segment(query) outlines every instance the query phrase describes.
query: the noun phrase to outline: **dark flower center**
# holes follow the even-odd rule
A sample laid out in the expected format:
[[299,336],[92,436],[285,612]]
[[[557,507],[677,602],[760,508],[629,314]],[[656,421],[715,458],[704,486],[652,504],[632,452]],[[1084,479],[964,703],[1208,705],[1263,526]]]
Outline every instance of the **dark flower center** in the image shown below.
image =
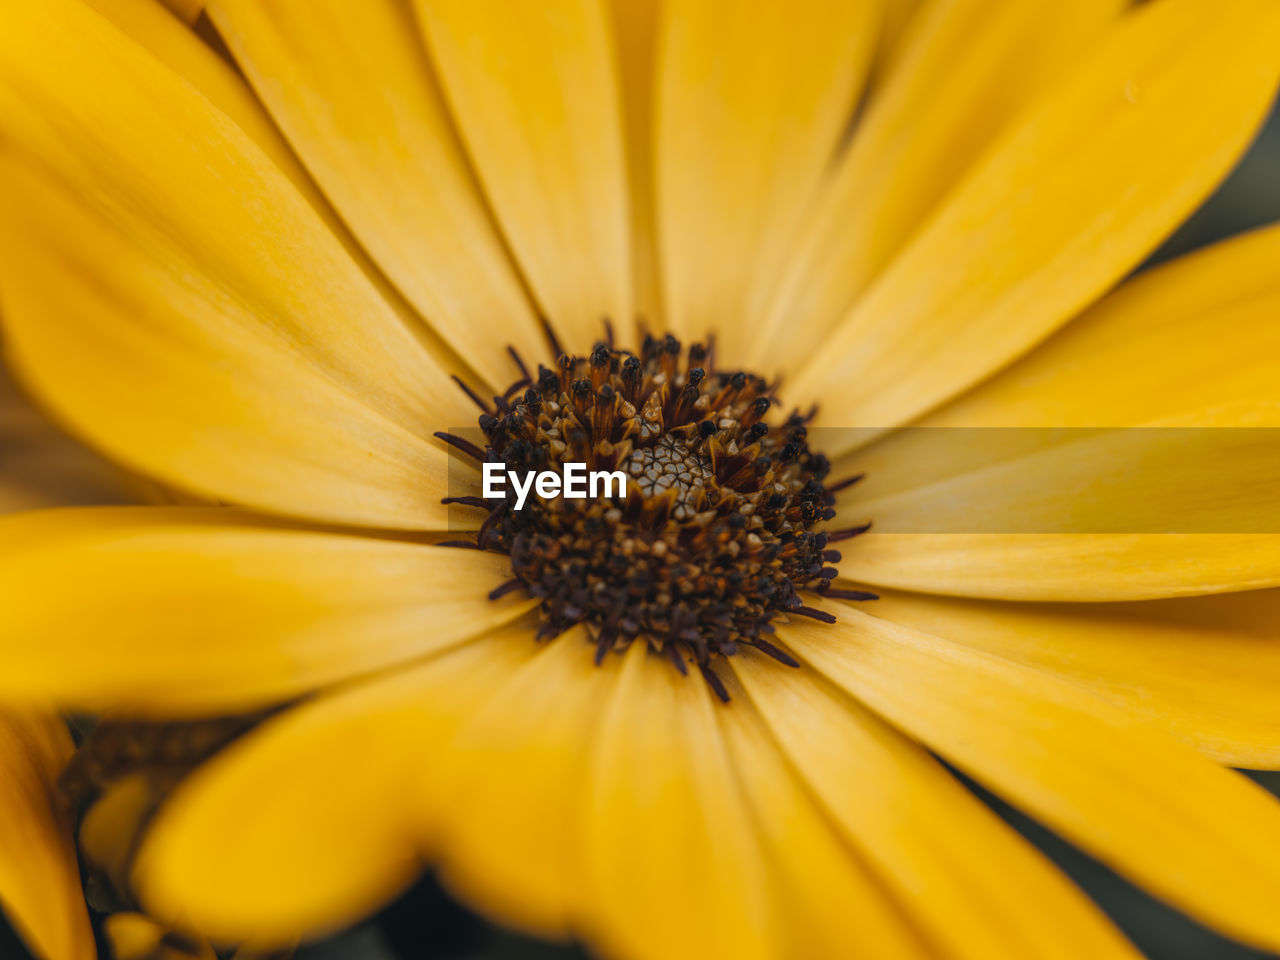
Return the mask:
[[685,352],[675,338],[662,339],[647,337],[638,354],[599,343],[588,357],[561,355],[553,370],[541,366],[493,401],[479,419],[485,448],[449,434],[438,435],[476,458],[499,463],[519,476],[582,462],[589,471],[623,471],[629,480],[624,495],[581,499],[530,497],[520,510],[514,490],[503,499],[447,498],[489,510],[474,545],[509,555],[514,578],[492,591],[493,598],[520,589],[541,601],[542,638],[585,623],[597,643],[597,660],[640,639],[684,671],[691,658],[722,699],[728,696],[709,663],[749,645],[793,667],[796,661],[769,641],[779,614],[833,622],[831,614],[804,604],[801,593],[867,600],[872,595],[832,588],[840,555],[828,545],[863,531],[818,532],[815,526],[834,517],[834,495],[823,485],[831,464],[809,448],[807,425],[814,411],[781,416],[770,385],[762,377],[716,367],[713,351],[696,343]]

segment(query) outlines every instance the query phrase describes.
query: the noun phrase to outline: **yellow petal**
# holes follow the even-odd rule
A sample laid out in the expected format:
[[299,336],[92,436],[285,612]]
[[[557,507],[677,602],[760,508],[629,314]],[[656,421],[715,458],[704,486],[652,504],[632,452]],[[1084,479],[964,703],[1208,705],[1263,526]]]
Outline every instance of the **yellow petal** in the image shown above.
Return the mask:
[[427,831],[439,830],[444,882],[466,900],[506,923],[546,936],[567,937],[590,899],[580,846],[589,753],[616,682],[619,664],[613,656],[597,667],[585,630],[575,630],[558,637],[527,663],[488,691],[447,749],[436,749],[432,764],[420,777],[426,809],[440,812],[441,822]]
[[924,5],[922,0],[884,0],[880,36],[876,55],[875,72],[879,74],[892,74],[906,39],[914,29],[918,12]]
[[1153,423],[1222,427],[1280,426],[1280,331],[1273,319],[1280,308],[1280,280],[1274,268],[1280,253],[1280,227],[1273,226],[1235,237],[1155,268],[1126,283],[1018,363],[926,418],[921,425],[954,427],[1131,426]]
[[714,0],[663,3],[659,17],[654,141],[657,225],[667,324],[679,336],[703,340],[713,331],[726,356],[739,360],[747,343],[751,287],[775,276],[807,205],[831,162],[869,67],[880,16],[880,0],[834,4],[820,0],[765,4],[738,4]]
[[787,762],[747,698],[731,676],[724,678],[734,695],[729,709],[716,710],[737,776],[753,810],[755,822],[769,853],[778,909],[787,919],[788,956],[799,958],[853,956],[888,958],[916,958],[934,955],[913,925],[868,868],[865,859],[847,845]]
[[[968,534],[1123,533],[1280,533],[1280,506],[1273,495],[1280,483],[1280,452],[1276,429],[1236,429],[1149,427],[1078,431],[1033,430],[1028,443],[1041,445],[1041,449],[1004,457],[995,462],[900,493],[857,500],[845,505],[844,513],[864,520],[873,518],[878,533]],[[958,431],[973,447],[983,447],[986,432]],[[1005,431],[995,431],[997,446],[1004,446]]]
[[416,0],[417,10],[456,121],[478,175],[522,270],[566,349],[584,352],[604,334],[603,318],[609,317],[624,344],[632,340],[631,262],[625,156],[615,57],[605,0],[556,0],[540,3],[496,3],[471,0]]
[[162,0],[162,2],[172,10],[175,15],[189,22],[193,22],[200,16],[205,6],[205,0]]
[[131,465],[198,492],[278,511],[390,526],[440,526],[447,517],[437,502],[446,485],[447,456],[429,437],[435,429],[470,422],[472,413],[409,320],[397,315],[307,203],[240,129],[174,75],[78,1],[52,0],[38,11],[16,8],[0,43],[0,112],[16,159],[6,162],[0,221],[0,280],[6,291],[5,317],[15,360],[32,385],[64,420]]
[[761,319],[762,331],[747,359],[792,371],[813,354],[872,279],[888,263],[1009,121],[1078,58],[1127,4],[1122,0],[1082,0],[1063,4],[1050,0],[964,0],[924,4],[885,80],[874,96],[831,180],[813,206],[788,261],[786,275]]
[[1119,288],[1019,362],[918,422],[921,429],[902,430],[861,449],[839,465],[839,470],[866,475],[857,490],[857,501],[875,500],[989,465],[994,459],[1026,455],[1080,435],[1045,428],[1134,427],[1149,424],[1207,427],[1272,427],[1280,424],[1280,330],[1273,320],[1280,307],[1280,285],[1274,266],[1280,256],[1280,228],[1273,227],[1242,235],[1144,273]]
[[0,363],[0,514],[57,505],[126,503],[139,499],[139,485],[121,471],[60,431],[14,385],[4,366]]
[[[118,891],[129,890],[129,872],[139,836],[164,792],[143,772],[126,776],[106,786],[82,818],[77,835],[78,847],[85,861],[95,872],[106,876]],[[125,922],[126,929],[142,931],[139,926]]]
[[943,757],[1140,885],[1226,934],[1271,950],[1280,946],[1280,924],[1271,892],[1280,880],[1280,869],[1271,853],[1280,846],[1280,804],[1262,788],[1165,737],[1159,731],[1066,680],[839,605],[839,625],[814,629],[798,623],[781,632],[791,648],[835,683]]
[[597,909],[587,923],[588,940],[608,954],[641,958],[728,956],[745,958],[772,957],[779,951],[784,931],[769,896],[769,878],[760,843],[738,785],[714,712],[721,707],[699,677],[681,677],[669,661],[652,656],[637,642],[627,651],[613,700],[599,719],[586,813],[580,827]]
[[1280,590],[1263,590],[1227,595],[1129,603],[1089,604],[1019,604],[983,602],[885,592],[870,612],[896,622],[1065,677],[1160,725],[1172,736],[1219,762],[1246,768],[1280,768],[1280,704],[1274,694],[1280,681]]
[[1108,601],[1154,599],[1257,589],[1280,585],[1280,535],[1264,533],[1008,533],[901,533],[865,535],[846,551],[839,567],[843,578],[864,583],[939,594],[1009,600],[1062,601]]
[[512,344],[530,361],[544,359],[547,345],[469,170],[434,79],[411,12],[398,0],[382,0],[356,5],[340,2],[286,2],[264,5],[253,0],[217,0],[209,13],[262,97],[326,193],[381,268],[429,323],[499,391],[520,375],[502,347]]
[[653,186],[653,130],[655,49],[659,3],[628,0],[611,0],[613,32],[617,53],[627,154],[627,179],[630,190],[632,279],[635,315],[646,320],[653,330],[666,330],[661,310],[657,267]]
[[114,960],[218,960],[214,950],[208,943],[199,938],[180,935],[140,913],[122,912],[109,915],[103,922],[104,931],[110,943]]
[[[211,103],[237,124],[323,213],[328,214],[324,203],[278,130],[241,76],[215,51],[155,0],[82,0],[143,47],[146,51],[197,89]],[[202,3],[192,5],[198,13]]]
[[[841,511],[851,518],[874,519],[877,530],[920,533],[906,538],[873,537],[847,553],[844,575],[938,592],[1029,599],[1125,599],[1265,586],[1276,581],[1274,550],[1266,537],[1208,537],[1212,534],[1275,531],[1271,430],[1280,420],[1277,313],[1280,293],[1273,266],[1280,253],[1280,230],[1272,228],[1235,239],[1152,271],[1128,283],[1016,365],[922,421],[919,429],[902,430],[860,451],[841,464],[841,472],[865,474],[867,479],[847,495]],[[1131,533],[1166,530],[1207,535],[1199,537],[996,537],[995,533],[1068,531]],[[1045,428],[1138,427],[1148,423],[1160,428],[1107,431]],[[985,532],[987,536],[957,536],[946,532]]]
[[1204,198],[1242,152],[1268,109],[1280,70],[1280,10],[1269,0],[1237,0],[1219,5],[1207,19],[1203,0],[1170,0],[1137,8],[998,142],[868,292],[792,384],[792,391],[821,401],[820,421],[825,425],[887,427],[923,413],[1031,348],[1131,269]]
[[19,714],[0,710],[0,906],[40,960],[92,960],[96,955],[79,879],[73,841],[55,792],[56,780],[74,749],[65,726],[57,717]]
[[189,777],[159,814],[138,855],[134,880],[144,903],[155,915],[232,941],[249,937],[264,945],[317,936],[349,925],[385,903],[420,871],[423,851],[419,826],[426,818],[413,787],[474,702],[536,650],[529,627],[516,627],[415,666],[292,709],[239,740]]
[[1103,957],[1137,958],[1136,954],[1093,904],[1046,860],[919,747],[854,702],[833,693],[812,672],[792,670],[750,653],[732,658],[734,669],[780,746],[847,841],[866,862],[938,954],[968,960]]
[[261,525],[224,510],[160,507],[46,511],[0,520],[0,564],[7,600],[0,607],[0,697],[29,699],[43,696],[81,708],[129,709],[168,715],[235,711],[298,695],[322,685],[438,651],[517,617],[532,606],[527,598],[488,601],[487,592],[507,577],[507,558],[475,551]]

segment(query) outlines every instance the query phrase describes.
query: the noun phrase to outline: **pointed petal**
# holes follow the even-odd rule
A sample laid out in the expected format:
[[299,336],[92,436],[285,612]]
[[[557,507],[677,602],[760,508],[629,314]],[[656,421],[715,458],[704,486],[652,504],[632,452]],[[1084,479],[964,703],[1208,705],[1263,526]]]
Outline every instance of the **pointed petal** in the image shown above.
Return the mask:
[[815,0],[775,4],[738,4],[714,0],[660,5],[654,136],[657,228],[668,325],[679,336],[702,341],[711,330],[736,363],[746,348],[752,284],[775,277],[802,216],[827,171],[869,68],[880,17],[880,0],[860,0],[838,4]]
[[1261,590],[1227,595],[1129,603],[1087,604],[1010,604],[883,592],[873,611],[876,616],[1065,677],[1139,715],[1150,719],[1178,739],[1213,759],[1238,768],[1280,768],[1280,706],[1275,695],[1280,678],[1280,590]]
[[1208,427],[1270,427],[1280,425],[1280,331],[1273,319],[1280,307],[1280,282],[1273,267],[1280,257],[1280,226],[1247,233],[1165,264],[1130,280],[1019,362],[918,422],[920,428],[899,431],[855,452],[836,467],[841,472],[866,474],[858,490],[858,501],[872,501],[989,465],[994,459],[1028,454],[1071,438],[1073,431],[1043,428],[1135,427],[1150,424]]
[[[882,530],[885,509],[920,509],[910,493],[923,487],[919,494],[937,504],[937,485],[1006,461],[1011,463],[1085,435],[1084,429],[1152,425],[1198,428],[1272,428],[1280,423],[1280,332],[1273,320],[1280,307],[1280,284],[1273,266],[1280,255],[1280,229],[1268,228],[1225,242],[1143,274],[1120,288],[1023,360],[919,422],[920,429],[900,430],[838,463],[837,473],[865,475],[846,507],[876,520]],[[1213,444],[1230,442],[1230,434],[1185,432],[1179,437],[1202,462]],[[1126,460],[1157,433],[1138,430]],[[1224,475],[1211,480],[1213,491],[1230,490]],[[1143,471],[1149,481],[1159,481],[1149,470]],[[1021,508],[1009,503],[1009,515]]]
[[0,110],[13,151],[5,164],[6,191],[0,197],[0,272],[10,346],[23,376],[62,419],[130,465],[197,492],[275,511],[386,526],[442,526],[448,518],[436,501],[447,486],[447,455],[429,437],[434,429],[472,420],[464,398],[424,348],[419,333],[384,300],[311,207],[242,131],[166,68],[79,2],[52,0],[38,11],[21,6],[0,41]]
[[876,90],[845,154],[811,211],[789,257],[786,275],[761,318],[762,332],[748,358],[792,371],[814,353],[872,280],[897,253],[1007,124],[1082,55],[1126,5],[1124,0],[1083,0],[1066,4],[1043,0],[963,0],[924,4],[882,86]]
[[791,386],[801,395],[822,399],[821,420],[825,425],[889,427],[927,411],[1027,351],[1128,272],[1201,201],[1240,156],[1265,115],[1280,76],[1280,12],[1270,0],[1233,0],[1206,19],[1202,0],[1169,0],[1137,8],[986,155],[861,301]]
[[1154,599],[1251,590],[1280,585],[1280,535],[1268,533],[1043,533],[899,533],[862,536],[840,564],[841,577],[860,583],[948,595],[1016,600],[1089,602]]
[[900,626],[838,604],[839,625],[814,629],[798,624],[787,628],[784,637],[792,649],[846,691],[980,781],[1140,885],[1228,935],[1274,951],[1280,944],[1280,926],[1271,892],[1280,880],[1280,867],[1269,853],[1280,845],[1280,802],[1243,776],[1220,767],[1072,683],[944,639]]
[[[875,520],[878,531],[912,531],[908,538],[870,538],[846,557],[845,576],[924,590],[1026,599],[1126,599],[1244,589],[1276,583],[1276,554],[1267,537],[1217,535],[1275,531],[1271,429],[1280,422],[1279,343],[1274,319],[1280,296],[1273,266],[1280,253],[1280,229],[1270,228],[1228,241],[1144,274],[1108,297],[1026,359],[922,421],[920,428],[900,431],[848,457],[838,470],[867,475],[841,512]],[[995,536],[1016,531],[1045,533],[1072,529],[1092,533],[1172,530],[1196,537],[1065,537]],[[1055,428],[1138,427],[1112,431]],[[953,536],[957,532],[990,532],[987,536]]]
[[1137,957],[1136,953],[1078,889],[918,746],[855,702],[832,692],[811,673],[793,670],[748,654],[732,658],[733,667],[781,748],[852,847],[861,855],[939,954],[962,960],[990,960],[994,957],[1022,958]]
[[567,350],[585,352],[602,337],[607,316],[624,343],[632,340],[631,264],[626,166],[615,54],[604,0],[558,0],[536,4],[496,4],[466,0],[416,0],[419,17],[460,132],[498,220],[533,291]]
[[280,2],[267,5],[251,0],[218,0],[211,8],[212,19],[322,188],[381,268],[436,331],[499,391],[519,375],[501,346],[511,344],[532,361],[543,359],[547,345],[477,188],[437,86],[411,11],[397,0],[377,0],[357,5],[341,2]]
[[26,700],[43,697],[84,709],[117,708],[169,715],[246,710],[437,651],[516,618],[533,604],[525,597],[488,601],[487,591],[506,577],[507,558],[475,551],[263,525],[225,510],[192,508],[108,508],[38,512],[0,520],[0,568],[8,599],[0,608],[1,697]]
[[55,716],[29,715],[0,710],[0,906],[33,951],[43,960],[93,960],[96,954],[79,878],[77,862],[69,824],[64,820],[55,791],[56,779],[74,750],[66,726]]
[[1213,245],[1160,266],[1130,280],[1022,360],[922,421],[922,425],[955,427],[1132,426],[1153,423],[1219,427],[1280,426],[1280,333],[1273,319],[1280,308],[1280,280],[1274,268],[1280,256],[1280,226],[1269,226]]

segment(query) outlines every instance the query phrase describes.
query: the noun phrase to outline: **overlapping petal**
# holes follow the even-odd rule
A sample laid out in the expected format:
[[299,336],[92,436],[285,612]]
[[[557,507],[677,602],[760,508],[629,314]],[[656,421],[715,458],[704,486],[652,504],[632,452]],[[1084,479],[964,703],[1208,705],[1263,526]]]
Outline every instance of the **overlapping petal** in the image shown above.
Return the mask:
[[881,13],[881,0],[858,0],[837,4],[814,0],[777,4],[743,4],[719,0],[660,4],[657,42],[653,138],[657,236],[667,326],[679,336],[700,340],[713,331],[726,356],[746,361],[751,329],[749,311],[755,285],[775,276],[808,204],[825,176],[869,69]]
[[474,702],[535,651],[526,627],[510,628],[415,667],[293,709],[237,742],[189,778],[158,816],[139,853],[133,878],[145,904],[157,915],[232,941],[250,937],[261,943],[287,943],[341,928],[381,905],[421,870],[420,823],[429,822],[414,786]]
[[1218,6],[1208,18],[1202,0],[1168,0],[1136,8],[989,151],[790,383],[797,395],[821,398],[820,423],[837,426],[890,427],[924,413],[1022,354],[1085,307],[1142,260],[1211,190],[1241,154],[1264,117],[1280,76],[1280,11],[1268,0],[1238,0]]
[[411,11],[397,0],[356,4],[300,2],[263,4],[249,0],[220,0],[210,8],[212,18],[313,175],[377,263],[439,334],[499,391],[519,374],[499,345],[514,345],[527,357],[540,359],[547,345],[477,187],[439,91]]
[[[784,278],[767,278],[778,285],[762,310],[751,318],[759,332],[744,344],[746,361],[787,371],[796,368],[815,351],[879,271],[885,267],[1006,125],[1069,66],[1074,64],[1126,5],[1122,0],[1087,0],[1066,4],[1042,0],[966,0],[951,2],[938,1],[922,5],[882,85],[876,89],[849,147],[810,210],[788,259]],[[902,17],[902,2],[887,5],[886,16]]]
[[747,798],[769,860],[775,906],[786,919],[786,948],[782,955],[797,959],[852,954],[886,959],[930,957],[934,953],[911,916],[871,871],[864,856],[844,839],[793,768],[731,675],[722,679],[734,693],[731,708],[716,710],[738,781]]
[[0,514],[58,505],[127,503],[137,500],[140,490],[121,470],[74,441],[56,427],[14,385],[7,370],[0,366]]
[[443,87],[476,172],[528,283],[566,349],[585,353],[604,333],[604,318],[609,318],[621,341],[631,343],[633,327],[627,173],[617,62],[605,0],[555,0],[538,4],[479,2],[472,0],[417,0],[416,8]]
[[782,750],[844,837],[938,953],[949,957],[989,960],[993,957],[1136,957],[1136,953],[1084,895],[921,748],[860,705],[823,686],[816,677],[748,653],[732,659],[733,668]]
[[96,954],[80,883],[71,833],[54,786],[74,747],[64,723],[53,715],[17,713],[0,709],[0,905],[40,960],[93,960]]
[[726,955],[751,958],[774,956],[785,941],[784,921],[771,898],[767,863],[715,718],[713,696],[701,679],[681,677],[669,663],[652,657],[638,642],[628,649],[616,690],[602,718],[588,784],[588,808],[580,828],[589,881],[599,893],[593,935],[607,950],[621,956],[650,957]]
[[448,520],[438,498],[447,487],[447,454],[430,436],[433,430],[471,421],[473,413],[411,319],[398,315],[311,206],[234,122],[77,0],[52,0],[39,10],[16,4],[0,45],[0,107],[8,143],[0,265],[10,346],[23,376],[63,419],[126,463],[198,492],[278,511],[381,526],[438,527]]
[[860,451],[840,464],[841,473],[865,473],[866,479],[843,498],[841,509],[848,518],[875,519],[877,530],[902,532],[893,536],[872,535],[849,552],[841,574],[854,579],[950,594],[1045,600],[1135,599],[1256,588],[1277,582],[1274,429],[1280,421],[1275,313],[1280,307],[1280,284],[1272,267],[1280,251],[1280,230],[1269,228],[1229,241],[1149,272],[1122,287],[1019,363],[921,421]]
[[[418,830],[444,858],[443,882],[470,902],[523,929],[558,938],[569,936],[591,915],[584,902],[592,899],[580,833],[586,808],[589,762],[600,735],[599,721],[615,689],[619,665],[613,657],[597,667],[586,631],[580,628],[565,634],[482,692],[447,748],[432,750],[432,759],[417,776],[425,816]],[[529,645],[527,634],[510,642]],[[599,890],[597,899],[610,900],[608,891]]]
[[1276,768],[1280,763],[1280,707],[1274,694],[1280,679],[1280,590],[1258,590],[1241,593],[1132,603],[1084,604],[1012,604],[884,592],[872,611],[876,616],[1066,677],[1124,707],[1134,715],[1151,719],[1178,739],[1214,759],[1239,768]]
[[507,558],[475,551],[268,525],[219,509],[156,507],[43,511],[0,520],[0,577],[6,585],[6,602],[0,606],[0,698],[47,699],[84,709],[115,708],[162,715],[223,713],[269,705],[328,684],[434,653],[520,616],[533,602],[525,599],[487,600],[488,589],[505,578]]
[[1174,742],[1138,719],[1071,682],[838,604],[838,624],[824,629],[790,624],[781,635],[800,657],[905,732],[1145,888],[1230,935],[1272,950],[1280,946],[1280,929],[1271,895],[1280,869],[1271,853],[1280,843],[1280,804],[1258,785]]

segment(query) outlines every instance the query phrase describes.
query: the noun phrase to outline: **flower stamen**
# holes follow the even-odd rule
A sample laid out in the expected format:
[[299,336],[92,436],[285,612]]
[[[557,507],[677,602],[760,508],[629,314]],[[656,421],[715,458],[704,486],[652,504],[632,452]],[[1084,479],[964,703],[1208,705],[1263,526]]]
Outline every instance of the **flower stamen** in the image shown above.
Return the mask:
[[[522,588],[541,602],[540,638],[551,638],[580,623],[588,627],[596,646],[596,661],[641,639],[684,671],[688,656],[720,699],[729,695],[710,663],[747,645],[790,667],[799,663],[768,639],[780,614],[834,622],[832,614],[801,602],[800,591],[849,600],[875,599],[872,593],[831,588],[840,554],[828,545],[866,530],[854,527],[831,536],[812,528],[834,517],[834,489],[823,486],[830,467],[825,457],[808,449],[808,424],[816,411],[779,418],[772,388],[763,378],[741,371],[717,371],[710,349],[697,343],[685,351],[675,337],[646,338],[638,354],[600,343],[585,357],[561,354],[552,368],[539,365],[536,376],[513,354],[523,376],[490,406],[466,389],[479,408],[484,447],[450,433],[436,435],[476,461],[496,462],[518,475],[581,463],[589,470],[621,471],[629,477],[625,493],[596,499],[534,498],[517,510],[514,492],[499,500],[452,496],[444,501],[488,509],[474,545],[510,556],[513,576],[490,593],[493,599]],[[835,486],[841,490],[860,479],[853,476]]]

